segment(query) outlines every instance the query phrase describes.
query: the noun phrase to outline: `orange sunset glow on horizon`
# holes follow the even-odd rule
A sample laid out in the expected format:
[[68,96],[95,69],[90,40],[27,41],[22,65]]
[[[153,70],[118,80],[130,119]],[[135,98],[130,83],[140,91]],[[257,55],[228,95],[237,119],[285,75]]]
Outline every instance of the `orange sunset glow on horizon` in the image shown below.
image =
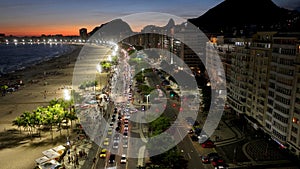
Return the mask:
[[7,36],[11,35],[16,36],[32,36],[51,35],[61,34],[64,36],[78,36],[79,34],[79,29],[84,27],[88,29],[88,31],[90,31],[95,27],[91,26],[73,26],[69,25],[71,26],[67,26],[53,27],[49,26],[29,27],[23,27],[25,28],[19,27],[13,28],[11,27],[2,29],[0,32],[5,34]]
[[[10,35],[19,37],[28,36],[32,36],[51,35],[55,35],[60,34],[64,36],[78,36],[79,34],[79,29],[84,28],[86,28],[88,31],[89,32],[93,30],[94,28],[98,26],[99,25],[89,26],[70,25],[68,26],[52,27],[47,26],[31,27],[4,27],[4,28],[0,30],[0,33],[4,33],[6,36],[10,36]],[[138,27],[136,27],[132,28],[133,31],[138,32],[144,27],[142,26]]]

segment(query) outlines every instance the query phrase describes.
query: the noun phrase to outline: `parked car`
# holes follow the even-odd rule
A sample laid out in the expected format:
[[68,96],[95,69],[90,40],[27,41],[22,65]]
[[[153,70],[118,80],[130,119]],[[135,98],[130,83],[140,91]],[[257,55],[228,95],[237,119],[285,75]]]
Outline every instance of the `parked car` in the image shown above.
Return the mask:
[[214,169],[227,169],[229,167],[225,166],[218,166],[214,167]]
[[202,156],[201,159],[202,163],[206,164],[210,163],[210,161],[208,157],[206,156]]
[[220,158],[219,154],[214,152],[207,154],[207,158],[208,156],[209,161],[213,161],[213,159],[218,158]]
[[216,158],[212,159],[211,163],[214,167],[219,166],[224,166],[225,164],[224,158],[223,160],[220,156],[219,158]]
[[192,135],[190,136],[192,141],[198,141],[200,139],[196,136],[198,135]]
[[200,145],[204,148],[214,148],[215,146],[214,142],[210,140],[206,140],[205,142]]
[[203,143],[207,141],[208,140],[208,136],[204,134],[205,135],[202,135],[198,136],[199,142],[199,143]]

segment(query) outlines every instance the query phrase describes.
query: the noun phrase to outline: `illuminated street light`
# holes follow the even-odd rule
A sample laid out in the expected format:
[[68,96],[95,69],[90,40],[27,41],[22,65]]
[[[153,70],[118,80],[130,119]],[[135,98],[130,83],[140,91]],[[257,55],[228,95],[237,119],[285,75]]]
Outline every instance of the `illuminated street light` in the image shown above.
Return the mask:
[[116,51],[112,51],[112,55],[115,56],[116,55]]
[[108,57],[108,61],[111,62],[112,62],[112,58],[110,54]]
[[97,70],[100,74],[102,71],[102,66],[99,64],[97,64],[96,67]]
[[64,99],[68,101],[72,100],[71,99],[70,91],[67,89],[63,89]]

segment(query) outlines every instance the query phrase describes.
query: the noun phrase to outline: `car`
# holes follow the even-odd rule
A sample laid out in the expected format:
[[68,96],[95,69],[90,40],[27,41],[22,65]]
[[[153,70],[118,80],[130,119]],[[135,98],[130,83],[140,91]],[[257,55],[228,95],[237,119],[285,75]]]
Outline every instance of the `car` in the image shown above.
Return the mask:
[[128,137],[128,132],[125,131],[123,134],[123,137],[126,138]]
[[210,140],[206,140],[205,142],[200,145],[204,148],[214,148],[215,146],[215,144]]
[[114,142],[113,145],[113,149],[118,149],[119,143],[118,142]]
[[203,135],[206,133],[202,132],[202,129],[198,127],[197,126],[194,130],[195,134],[199,136],[201,133],[201,131]]
[[193,129],[189,129],[188,132],[188,134],[193,134],[194,133]]
[[213,152],[208,154],[207,155],[207,156],[209,160],[209,161],[213,161],[213,159],[218,158],[220,158],[219,154],[215,152]]
[[199,121],[196,120],[193,125],[195,127],[200,125]]
[[119,141],[120,139],[120,135],[116,133],[113,138],[115,142],[116,141]]
[[196,136],[198,135],[192,135],[190,136],[192,141],[198,141],[200,139]]
[[129,119],[130,117],[129,113],[128,115],[127,113],[125,116],[126,119]]
[[101,157],[99,158],[105,158],[107,153],[107,149],[102,149],[99,156]]
[[107,132],[108,135],[112,135],[112,128],[109,128]]
[[227,169],[227,167],[225,166],[218,166],[214,167],[214,169]]
[[211,163],[210,162],[209,157],[207,156],[202,156],[201,159],[202,163],[207,164]]
[[115,162],[115,154],[111,154],[109,158],[109,163],[112,164]]
[[128,146],[128,140],[127,139],[123,139],[123,148],[127,148]]
[[108,146],[109,144],[109,138],[105,138],[104,143],[103,141],[103,145]]
[[208,136],[204,134],[205,135],[198,136],[199,141],[198,139],[199,143],[203,143],[207,141],[208,140]]
[[118,127],[120,126],[116,127],[115,131],[116,129],[116,132],[118,132],[120,131],[120,127]]
[[112,122],[110,122],[109,126],[112,127],[114,126],[114,123]]
[[122,154],[120,161],[121,164],[125,164],[127,162],[126,155],[124,154]]
[[224,158],[223,160],[220,156],[219,158],[216,158],[212,159],[211,163],[214,167],[219,166],[224,166],[225,163]]
[[119,128],[120,127],[121,127],[122,122],[120,121],[119,120],[117,124]]

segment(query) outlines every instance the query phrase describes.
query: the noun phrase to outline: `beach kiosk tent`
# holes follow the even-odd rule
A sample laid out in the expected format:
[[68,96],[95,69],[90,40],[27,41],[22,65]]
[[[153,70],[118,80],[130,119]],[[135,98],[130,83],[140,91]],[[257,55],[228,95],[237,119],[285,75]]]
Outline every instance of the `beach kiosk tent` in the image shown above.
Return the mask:
[[62,165],[58,162],[54,160],[51,160],[49,161],[39,165],[38,166],[37,168],[40,169],[59,169]]
[[42,152],[43,154],[44,155],[50,159],[53,160],[59,160],[59,159],[61,155],[62,154],[60,154],[52,149],[50,149]]
[[62,145],[60,145],[51,149],[53,149],[53,150],[61,155],[63,154],[66,149],[67,148]]
[[37,165],[39,165],[48,161],[50,161],[50,159],[48,157],[44,156],[39,158],[38,158],[34,161],[36,161]]

